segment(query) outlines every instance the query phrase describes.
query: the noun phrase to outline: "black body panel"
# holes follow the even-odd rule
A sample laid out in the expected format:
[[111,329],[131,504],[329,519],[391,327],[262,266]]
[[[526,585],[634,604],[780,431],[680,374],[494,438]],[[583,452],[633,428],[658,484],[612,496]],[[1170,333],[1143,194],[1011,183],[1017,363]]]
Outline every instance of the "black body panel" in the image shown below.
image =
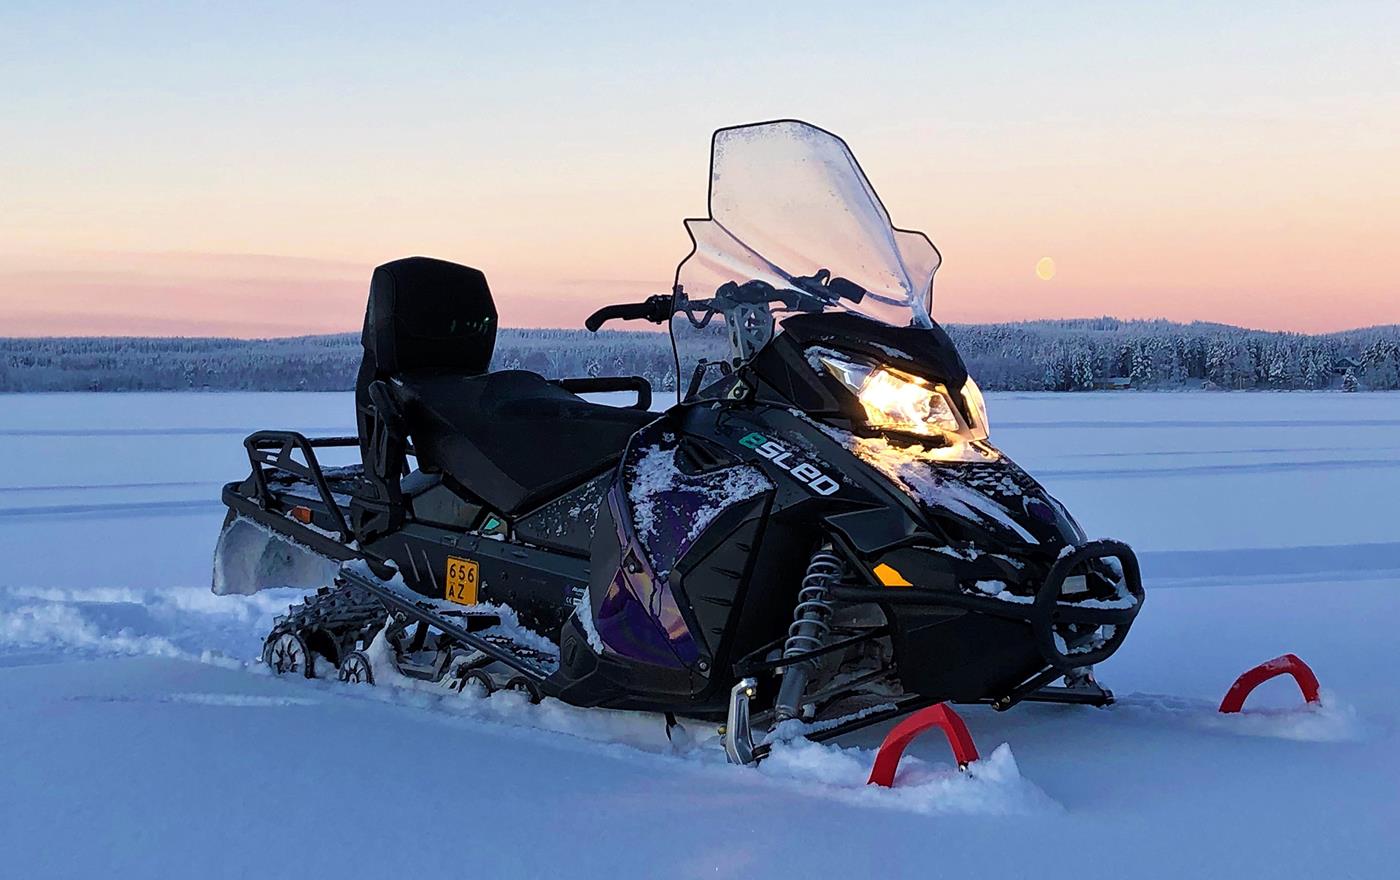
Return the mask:
[[363,548],[372,560],[392,562],[411,588],[427,597],[444,598],[449,556],[479,564],[479,601],[510,606],[526,626],[553,639],[584,593],[588,577],[588,563],[578,558],[509,542],[411,522],[395,533]]

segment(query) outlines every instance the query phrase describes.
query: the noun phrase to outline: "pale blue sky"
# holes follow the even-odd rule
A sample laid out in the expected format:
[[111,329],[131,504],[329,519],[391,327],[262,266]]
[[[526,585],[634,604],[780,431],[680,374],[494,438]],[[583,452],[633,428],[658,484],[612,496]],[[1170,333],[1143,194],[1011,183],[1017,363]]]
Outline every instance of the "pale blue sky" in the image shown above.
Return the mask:
[[[1302,327],[1398,320],[1383,251],[1399,232],[1400,4],[1174,4],[659,3],[366,5],[349,3],[61,4],[10,0],[0,7],[0,204],[0,324],[51,327],[86,301],[55,273],[82,266],[89,289],[102,288],[109,324],[138,328],[161,312],[159,295],[132,279],[126,260],[148,254],[274,255],[326,263],[312,330],[327,308],[341,325],[352,319],[363,270],[404,253],[427,252],[483,265],[574,323],[609,278],[656,287],[685,248],[679,217],[703,212],[705,157],[712,128],[770,117],[804,117],[846,137],[900,223],[928,230],[948,258],[939,294],[952,319],[1110,312]],[[237,293],[173,268],[166,287],[230,300],[206,320],[229,323]],[[61,304],[44,310],[18,300],[38,276]],[[1316,310],[1307,294],[1328,283],[1354,308]],[[1052,295],[1030,272],[1044,254],[1062,266]],[[275,284],[287,279],[252,266],[221,281]]]

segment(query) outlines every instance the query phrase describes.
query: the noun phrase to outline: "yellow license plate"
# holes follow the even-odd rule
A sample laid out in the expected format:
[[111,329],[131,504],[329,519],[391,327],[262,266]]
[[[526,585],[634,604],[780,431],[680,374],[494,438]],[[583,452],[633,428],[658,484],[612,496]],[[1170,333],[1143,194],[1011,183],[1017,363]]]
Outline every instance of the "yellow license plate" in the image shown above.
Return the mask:
[[474,605],[478,603],[479,567],[477,561],[448,556],[445,581],[445,598],[449,601],[463,605]]

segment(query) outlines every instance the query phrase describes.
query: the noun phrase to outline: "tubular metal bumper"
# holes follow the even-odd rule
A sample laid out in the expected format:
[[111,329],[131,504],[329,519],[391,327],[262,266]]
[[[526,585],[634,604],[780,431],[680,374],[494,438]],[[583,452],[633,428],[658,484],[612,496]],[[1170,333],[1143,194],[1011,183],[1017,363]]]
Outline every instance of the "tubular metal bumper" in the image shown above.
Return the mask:
[[[1131,548],[1119,541],[1099,540],[1078,545],[1058,558],[1038,592],[1029,617],[1039,651],[1048,663],[1056,669],[1065,672],[1103,662],[1120,647],[1141,608],[1145,597],[1139,564]],[[1121,605],[1099,602],[1092,605],[1065,600],[1063,591],[1067,580],[1076,569],[1092,560],[1116,559],[1122,571],[1122,586],[1127,592],[1127,601]],[[1064,625],[1111,627],[1106,636],[1094,646],[1082,649],[1067,648],[1055,628]]]

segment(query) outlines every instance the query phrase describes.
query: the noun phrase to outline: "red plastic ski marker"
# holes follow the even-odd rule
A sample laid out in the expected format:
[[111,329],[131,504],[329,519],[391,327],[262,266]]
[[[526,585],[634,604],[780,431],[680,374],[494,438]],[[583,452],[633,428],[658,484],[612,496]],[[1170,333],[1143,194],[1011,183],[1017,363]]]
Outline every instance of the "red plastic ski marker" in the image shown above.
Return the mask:
[[1297,656],[1290,653],[1270,660],[1243,673],[1233,684],[1220,704],[1219,713],[1239,713],[1250,693],[1263,682],[1284,674],[1292,674],[1306,702],[1314,704],[1320,701],[1318,680],[1309,666]]
[[880,746],[867,784],[875,784],[885,787],[892,787],[898,764],[906,747],[921,734],[932,727],[942,728],[961,771],[979,758],[975,744],[965,724],[958,714],[944,704],[940,703],[913,713],[893,728]]

